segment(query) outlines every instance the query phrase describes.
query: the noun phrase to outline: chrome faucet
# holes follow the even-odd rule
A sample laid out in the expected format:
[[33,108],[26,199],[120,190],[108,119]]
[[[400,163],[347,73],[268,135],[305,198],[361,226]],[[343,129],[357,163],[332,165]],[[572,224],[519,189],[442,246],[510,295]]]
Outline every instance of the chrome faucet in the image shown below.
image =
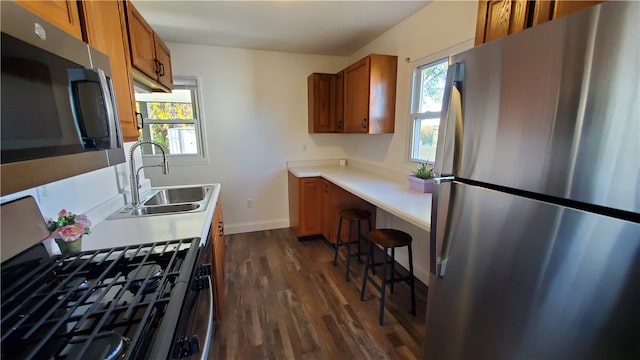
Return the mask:
[[[153,141],[145,140],[141,140],[132,145],[129,152],[130,176],[131,198],[131,204],[134,208],[136,206],[140,203],[139,192],[139,171],[144,168],[153,167],[162,167],[162,171],[164,175],[167,175],[169,171],[168,163],[166,155],[167,152],[163,146]],[[157,146],[162,151],[162,155],[163,159],[161,164],[156,165],[142,166],[136,170],[134,164],[134,153],[135,149],[144,144],[148,144]]]

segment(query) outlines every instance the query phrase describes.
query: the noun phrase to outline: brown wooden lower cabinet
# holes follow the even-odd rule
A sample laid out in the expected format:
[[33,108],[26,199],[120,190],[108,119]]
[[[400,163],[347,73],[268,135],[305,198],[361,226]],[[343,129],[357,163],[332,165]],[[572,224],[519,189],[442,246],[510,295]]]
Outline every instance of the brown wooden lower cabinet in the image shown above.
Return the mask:
[[[340,210],[351,208],[360,208],[368,210],[372,213],[372,225],[375,229],[375,221],[376,207],[364,200],[321,177],[297,178],[293,173],[288,173],[290,224],[297,238],[322,235],[327,241],[333,244],[336,240]],[[341,232],[341,239],[346,240],[348,236],[349,226],[344,222]],[[364,221],[360,228],[364,235],[368,230],[368,224]],[[354,234],[357,229],[353,229]]]
[[214,310],[217,319],[221,318],[224,294],[225,255],[224,226],[221,202],[218,199],[211,225],[212,257],[213,261],[212,268],[214,279]]

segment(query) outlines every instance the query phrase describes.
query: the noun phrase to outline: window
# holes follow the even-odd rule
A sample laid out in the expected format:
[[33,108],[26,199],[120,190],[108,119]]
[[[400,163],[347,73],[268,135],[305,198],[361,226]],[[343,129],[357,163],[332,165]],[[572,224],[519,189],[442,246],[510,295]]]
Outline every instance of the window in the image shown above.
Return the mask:
[[434,163],[435,158],[442,103],[448,65],[448,58],[445,58],[416,67],[413,79],[412,107],[411,111],[412,127],[411,155],[410,160],[414,161]]
[[[198,85],[195,78],[185,78],[175,77],[174,82],[174,90],[170,93],[136,93],[136,111],[142,115],[144,122],[144,128],[140,131],[142,140],[152,140],[162,145],[168,152],[172,156],[192,157],[196,156],[203,157],[202,126],[198,100]],[[156,146],[142,145],[142,155],[156,155],[161,152]]]

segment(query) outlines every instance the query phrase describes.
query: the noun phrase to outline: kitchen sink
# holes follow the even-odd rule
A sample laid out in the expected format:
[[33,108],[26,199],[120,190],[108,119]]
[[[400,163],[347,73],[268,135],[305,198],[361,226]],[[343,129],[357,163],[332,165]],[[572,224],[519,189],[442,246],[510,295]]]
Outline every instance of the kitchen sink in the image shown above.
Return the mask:
[[204,211],[207,207],[213,192],[213,186],[186,186],[182,187],[153,188],[148,193],[145,200],[135,207],[127,205],[107,218],[114,219],[133,218],[158,215],[166,215]]
[[197,209],[201,206],[199,204],[191,203],[184,204],[165,205],[159,206],[145,206],[133,209],[129,213],[132,215],[142,216],[144,215],[165,214],[179,212],[192,211]]
[[142,203],[145,205],[161,205],[183,203],[189,203],[201,201],[206,197],[207,193],[212,190],[210,186],[199,186],[195,187],[174,188],[159,190],[157,193],[147,200]]

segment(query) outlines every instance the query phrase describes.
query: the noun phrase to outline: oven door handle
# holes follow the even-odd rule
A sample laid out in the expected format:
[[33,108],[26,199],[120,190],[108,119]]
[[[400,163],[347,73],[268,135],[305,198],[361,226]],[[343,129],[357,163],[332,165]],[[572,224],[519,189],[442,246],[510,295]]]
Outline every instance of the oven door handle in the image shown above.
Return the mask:
[[212,290],[213,289],[213,285],[211,280],[211,276],[208,275],[206,276],[208,284],[208,288],[203,290],[207,292],[207,296],[209,300],[208,302],[209,306],[209,316],[208,320],[206,336],[205,337],[203,350],[200,357],[201,360],[205,360],[208,358],[208,354],[211,343],[214,319],[214,302]]

